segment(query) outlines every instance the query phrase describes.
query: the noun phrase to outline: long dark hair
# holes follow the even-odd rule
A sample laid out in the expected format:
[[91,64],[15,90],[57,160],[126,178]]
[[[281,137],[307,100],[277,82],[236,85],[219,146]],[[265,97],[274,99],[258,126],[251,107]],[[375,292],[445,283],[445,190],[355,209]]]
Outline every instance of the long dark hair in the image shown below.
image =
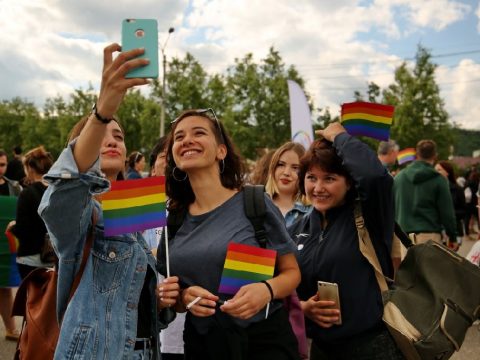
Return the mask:
[[[186,117],[195,116],[199,116],[208,119],[212,131],[218,144],[225,144],[227,152],[224,162],[224,166],[220,165],[220,177],[221,183],[225,188],[232,189],[240,189],[243,187],[245,168],[242,160],[222,123],[211,117],[208,112],[196,110],[185,110],[174,122],[168,137],[166,158],[167,162],[165,175],[166,177],[166,193],[169,199],[169,203],[168,207],[169,211],[183,211],[187,209],[190,204],[194,202],[195,196],[189,180],[186,173],[177,168],[173,156],[172,149],[174,141],[174,134],[179,122],[183,121]],[[186,180],[180,181],[174,179],[184,179]]]

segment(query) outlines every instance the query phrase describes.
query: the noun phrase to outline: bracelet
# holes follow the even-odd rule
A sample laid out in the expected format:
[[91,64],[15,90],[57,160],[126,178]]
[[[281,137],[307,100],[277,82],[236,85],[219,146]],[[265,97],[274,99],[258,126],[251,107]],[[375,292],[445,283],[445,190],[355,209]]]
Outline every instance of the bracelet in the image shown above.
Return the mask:
[[265,284],[269,291],[271,298],[270,302],[272,302],[274,299],[274,295],[273,290],[271,286],[266,280],[262,280],[261,283]]
[[97,105],[95,102],[92,108],[92,113],[95,117],[96,119],[105,124],[111,123],[110,122],[114,119],[112,118],[106,118],[100,115],[97,110]]

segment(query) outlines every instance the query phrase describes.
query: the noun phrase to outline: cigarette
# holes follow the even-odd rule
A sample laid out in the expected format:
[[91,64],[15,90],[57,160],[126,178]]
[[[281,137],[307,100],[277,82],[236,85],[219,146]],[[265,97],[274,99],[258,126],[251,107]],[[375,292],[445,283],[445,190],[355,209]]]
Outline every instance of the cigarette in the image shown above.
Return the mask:
[[203,298],[199,296],[197,297],[187,305],[186,304],[186,309],[188,310],[192,307],[202,299]]

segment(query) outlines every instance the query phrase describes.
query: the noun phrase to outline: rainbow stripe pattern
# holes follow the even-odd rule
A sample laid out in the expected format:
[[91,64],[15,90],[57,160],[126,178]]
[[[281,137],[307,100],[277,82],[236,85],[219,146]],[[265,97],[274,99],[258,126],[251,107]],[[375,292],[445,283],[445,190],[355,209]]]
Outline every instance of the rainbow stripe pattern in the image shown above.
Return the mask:
[[365,136],[377,139],[383,141],[388,141],[390,133],[390,128],[392,124],[394,111],[394,106],[364,102],[342,103],[341,112],[341,122],[349,134],[353,136]]
[[162,227],[166,225],[166,208],[165,177],[151,177],[143,179],[125,180],[112,182],[110,191],[102,195],[101,199],[103,212],[105,236],[111,236],[129,233],[158,227]]
[[219,289],[219,293],[235,295],[242,286],[252,283],[270,279],[273,277],[277,252],[274,250],[261,248],[249,245],[235,243],[231,242],[228,246],[227,253],[220,283]]
[[397,160],[399,165],[402,165],[408,162],[414,161],[416,158],[416,152],[415,148],[407,148],[400,151],[399,152],[397,156]]

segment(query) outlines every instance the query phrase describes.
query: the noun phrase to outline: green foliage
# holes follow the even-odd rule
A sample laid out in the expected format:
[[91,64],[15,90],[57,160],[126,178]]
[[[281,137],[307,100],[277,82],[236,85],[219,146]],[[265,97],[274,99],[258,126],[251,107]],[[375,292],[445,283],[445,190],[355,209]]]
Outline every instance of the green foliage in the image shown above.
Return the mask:
[[[436,83],[434,75],[437,66],[431,62],[431,55],[428,50],[419,45],[413,69],[409,69],[405,62],[395,70],[395,81],[385,89],[381,91],[380,87],[373,82],[369,84],[367,92],[367,101],[395,105],[394,121],[391,130],[391,137],[397,141],[401,148],[414,147],[419,140],[426,139],[433,139],[437,144],[440,158],[448,158],[450,146],[455,143],[455,137],[444,102],[440,95],[439,87]],[[355,94],[357,100],[365,99],[358,90]]]

